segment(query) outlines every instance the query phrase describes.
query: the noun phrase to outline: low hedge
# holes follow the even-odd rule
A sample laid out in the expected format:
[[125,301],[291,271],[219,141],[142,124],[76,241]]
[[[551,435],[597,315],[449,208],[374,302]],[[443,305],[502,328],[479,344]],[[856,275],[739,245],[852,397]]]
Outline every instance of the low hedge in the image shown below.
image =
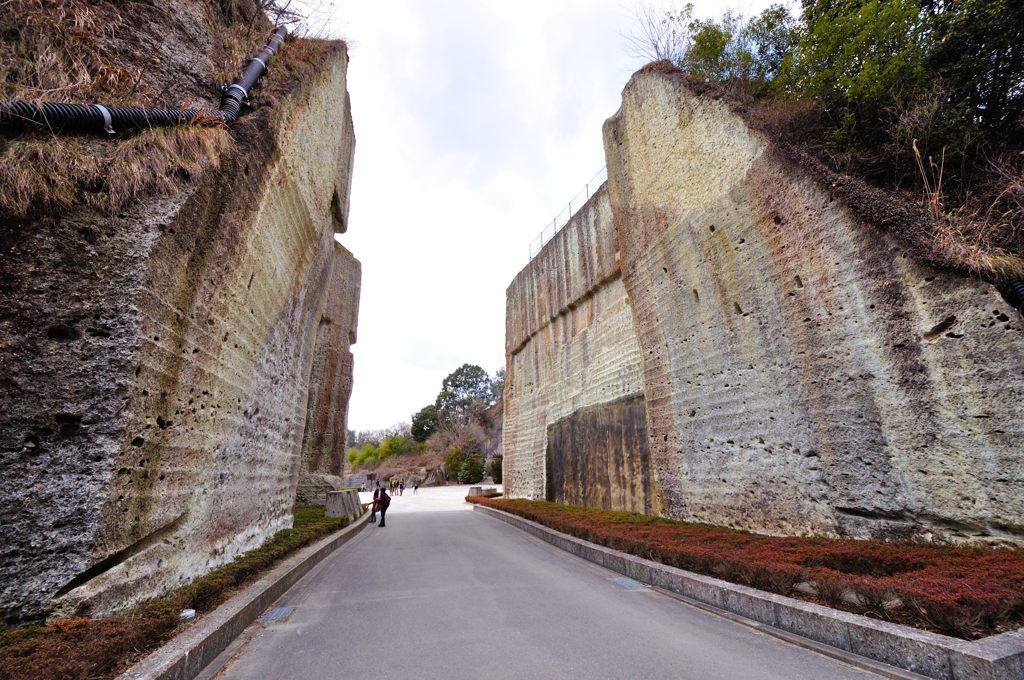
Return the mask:
[[919,543],[867,540],[764,536],[725,528],[642,515],[536,501],[474,497],[466,500],[509,512],[579,538],[679,568],[885,620],[893,621],[969,640],[1024,626],[1024,551],[1017,549],[971,548]]
[[225,600],[232,590],[251,582],[284,557],[322,537],[344,527],[348,522],[340,518],[325,518],[323,507],[295,508],[293,528],[280,531],[261,547],[245,553],[232,562],[220,567],[163,597],[145,601],[117,615],[97,620],[82,618],[58,619],[44,626],[13,628],[0,631],[0,679],[66,680],[108,678],[116,676],[131,663],[162,644],[187,624],[179,624],[179,614],[183,609],[192,608],[199,612],[209,611]]

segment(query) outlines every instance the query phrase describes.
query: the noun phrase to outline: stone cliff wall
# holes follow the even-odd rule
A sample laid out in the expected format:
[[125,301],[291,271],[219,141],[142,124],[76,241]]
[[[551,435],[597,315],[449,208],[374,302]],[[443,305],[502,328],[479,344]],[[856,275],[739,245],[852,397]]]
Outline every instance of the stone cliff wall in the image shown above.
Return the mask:
[[144,200],[113,216],[78,210],[41,223],[4,226],[0,342],[0,447],[4,463],[0,491],[6,500],[1,514],[6,531],[0,562],[0,600],[7,620],[25,620],[58,610],[100,615],[185,582],[256,546],[290,523],[300,466],[332,470],[344,444],[344,414],[351,383],[350,343],[354,342],[360,265],[333,240],[346,223],[354,140],[346,90],[347,53],[335,45],[315,73],[281,101],[243,117],[235,129],[236,146],[219,174],[166,198]]
[[[719,99],[696,93],[676,74],[641,71],[625,88],[621,110],[604,125],[609,197],[624,289],[639,350],[599,360],[604,370],[641,364],[653,478],[666,515],[769,533],[936,537],[963,541],[1024,543],[1024,429],[1020,417],[1024,388],[1024,325],[991,285],[959,273],[927,264],[901,240],[859,217],[818,178],[812,176]],[[533,463],[510,485],[512,495],[538,495],[542,465]],[[505,441],[522,440],[529,429],[508,420]],[[537,356],[557,356],[559,345],[545,338]],[[564,263],[550,262],[546,271],[554,281],[565,275]],[[512,354],[507,379],[514,385],[522,368]]]
[[[587,407],[609,403],[641,392],[639,351],[630,308],[619,272],[607,191],[602,187],[517,277],[507,291],[507,373],[504,403],[504,483],[511,494],[535,498],[549,495],[545,472],[548,426]],[[559,498],[567,490],[557,489],[551,491]],[[587,436],[600,437],[592,430]]]
[[356,339],[361,270],[360,262],[339,244],[335,243],[330,268],[331,276],[328,288],[333,292],[321,315],[316,342],[317,351],[312,367],[296,501],[298,505],[325,505],[326,493],[344,486],[342,477],[347,431],[347,408],[352,389],[353,357],[350,348]]

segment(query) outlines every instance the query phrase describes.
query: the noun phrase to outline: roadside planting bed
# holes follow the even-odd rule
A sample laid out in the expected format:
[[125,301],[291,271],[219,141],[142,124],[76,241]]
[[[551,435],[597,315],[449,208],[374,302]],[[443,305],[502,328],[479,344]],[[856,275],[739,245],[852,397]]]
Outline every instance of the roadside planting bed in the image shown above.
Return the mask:
[[476,497],[467,500],[526,518],[548,527],[591,542],[696,573],[877,618],[971,640],[1024,626],[1024,549],[968,548],[920,543],[866,540],[763,536],[715,526],[682,522],[657,517],[536,501]]
[[0,630],[0,680],[32,678],[36,680],[62,680],[111,678],[189,625],[179,623],[179,614],[186,608],[195,609],[200,615],[215,608],[236,590],[261,576],[270,568],[295,551],[346,526],[348,522],[342,518],[325,518],[323,507],[295,508],[293,528],[280,531],[266,543],[163,597],[145,601],[123,612],[104,619],[72,618],[55,620],[44,626],[33,626]]

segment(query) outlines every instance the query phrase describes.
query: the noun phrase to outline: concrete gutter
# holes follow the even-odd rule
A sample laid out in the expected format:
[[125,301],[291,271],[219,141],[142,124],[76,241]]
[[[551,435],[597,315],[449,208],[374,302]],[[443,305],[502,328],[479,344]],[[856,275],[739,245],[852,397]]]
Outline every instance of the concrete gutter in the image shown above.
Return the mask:
[[786,633],[785,640],[794,635],[839,650],[931,678],[946,680],[1021,680],[1024,676],[1024,628],[975,641],[967,641],[841,611],[693,573],[591,543],[553,530],[521,517],[481,505],[474,505],[474,509],[506,522],[544,541],[589,561],[636,580],[696,602],[707,608],[721,610]]
[[170,640],[162,647],[119,676],[117,680],[192,680],[232,642],[244,629],[313,567],[367,526],[365,511],[347,527],[299,551],[279,564],[257,581],[248,586],[211,612],[202,615],[197,622]]

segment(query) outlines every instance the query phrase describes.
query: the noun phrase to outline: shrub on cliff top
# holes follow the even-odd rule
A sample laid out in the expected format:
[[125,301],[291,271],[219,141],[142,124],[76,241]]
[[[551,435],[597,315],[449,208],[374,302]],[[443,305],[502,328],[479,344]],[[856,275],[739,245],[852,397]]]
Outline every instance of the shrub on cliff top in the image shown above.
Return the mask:
[[[1006,0],[803,0],[797,17],[785,5],[775,5],[749,20],[732,11],[708,20],[695,17],[692,3],[665,13],[643,10],[632,41],[635,52],[648,58],[668,60],[700,82],[716,83],[747,103],[757,100],[762,113],[773,120],[775,131],[794,140],[835,171],[857,175],[880,187],[921,191],[938,226],[931,242],[947,263],[998,277],[1024,272],[1024,166],[1024,4]],[[789,111],[795,106],[815,113],[790,120]]]

